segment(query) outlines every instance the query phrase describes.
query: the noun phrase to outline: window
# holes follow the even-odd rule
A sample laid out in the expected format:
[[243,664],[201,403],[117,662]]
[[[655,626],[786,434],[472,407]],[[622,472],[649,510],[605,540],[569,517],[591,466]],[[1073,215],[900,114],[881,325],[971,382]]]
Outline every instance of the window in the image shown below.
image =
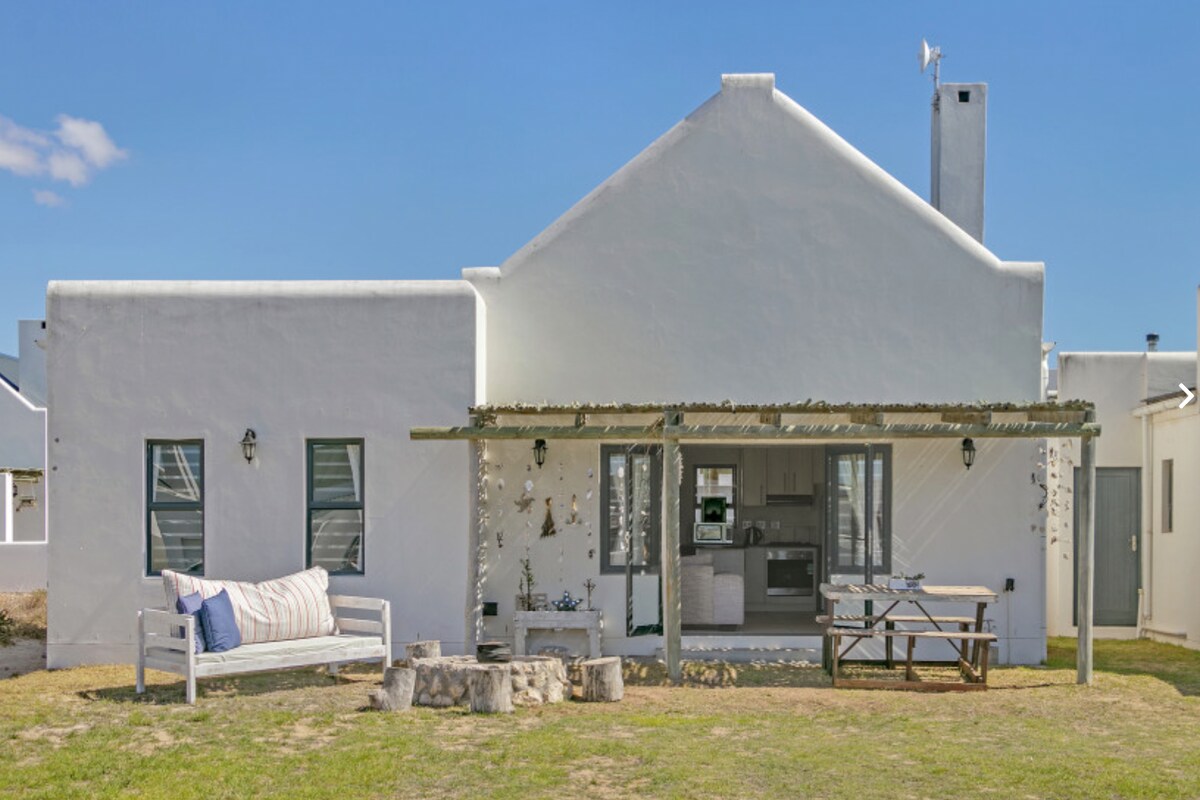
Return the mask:
[[826,468],[827,520],[829,541],[833,551],[832,568],[835,573],[866,574],[869,560],[872,577],[886,576],[891,570],[890,488],[891,480],[891,448],[886,445],[827,447]]
[[627,563],[641,572],[657,570],[660,560],[660,534],[662,469],[661,462],[661,448],[644,446],[603,446],[601,453],[601,490],[605,511],[602,517],[601,544],[601,573],[625,573]]
[[1162,533],[1171,532],[1173,528],[1173,459],[1162,460]]
[[159,575],[164,568],[203,576],[204,568],[203,449],[202,441],[147,441],[146,536],[146,573],[150,576]]
[[959,90],[957,94],[958,94],[958,101],[961,103],[970,103],[970,94],[971,94],[969,90]]
[[307,563],[309,567],[322,566],[331,574],[364,574],[364,564],[363,439],[309,440],[307,444]]

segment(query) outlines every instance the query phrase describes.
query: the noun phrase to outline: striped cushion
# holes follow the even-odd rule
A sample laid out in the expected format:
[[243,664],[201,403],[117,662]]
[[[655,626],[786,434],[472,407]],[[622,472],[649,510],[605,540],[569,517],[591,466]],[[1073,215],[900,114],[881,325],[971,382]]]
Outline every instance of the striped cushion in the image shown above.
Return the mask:
[[321,566],[284,577],[259,583],[203,579],[170,570],[161,571],[167,598],[167,608],[174,608],[178,597],[198,592],[206,599],[226,589],[232,602],[243,644],[297,639],[337,634],[337,630],[327,594],[328,574]]

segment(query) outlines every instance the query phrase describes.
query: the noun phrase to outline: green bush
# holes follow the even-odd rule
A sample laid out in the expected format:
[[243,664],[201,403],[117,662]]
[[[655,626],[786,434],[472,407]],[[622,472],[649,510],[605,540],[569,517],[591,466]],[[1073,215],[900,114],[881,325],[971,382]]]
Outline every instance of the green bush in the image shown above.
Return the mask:
[[13,640],[14,630],[15,626],[14,622],[7,612],[0,608],[0,646],[6,646],[11,644]]

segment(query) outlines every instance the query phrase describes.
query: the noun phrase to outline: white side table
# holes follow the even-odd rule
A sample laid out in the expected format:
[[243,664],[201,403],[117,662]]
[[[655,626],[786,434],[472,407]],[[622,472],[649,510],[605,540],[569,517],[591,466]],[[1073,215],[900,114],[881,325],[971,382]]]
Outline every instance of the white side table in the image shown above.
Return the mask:
[[589,641],[589,658],[599,658],[601,654],[600,634],[602,623],[600,609],[589,611],[518,611],[514,613],[515,654],[526,655],[526,635],[529,629],[572,630],[583,630],[587,633]]

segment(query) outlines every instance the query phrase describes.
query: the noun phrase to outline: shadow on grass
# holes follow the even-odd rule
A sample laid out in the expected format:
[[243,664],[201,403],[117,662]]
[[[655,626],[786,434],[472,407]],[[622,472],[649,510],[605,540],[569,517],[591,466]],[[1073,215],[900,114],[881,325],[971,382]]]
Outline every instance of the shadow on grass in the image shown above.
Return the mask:
[[[246,697],[318,687],[331,687],[341,684],[369,684],[378,678],[378,671],[374,669],[360,671],[343,669],[337,676],[328,675],[323,668],[301,668],[235,676],[208,677],[197,679],[197,700],[208,697]],[[138,694],[133,684],[84,690],[75,693],[83,699],[123,703],[158,705],[186,704],[186,682],[181,678],[173,683],[147,683],[144,693]]]
[[[1127,675],[1141,675],[1155,678],[1171,685],[1183,696],[1200,696],[1200,652],[1175,645],[1142,640],[1098,640],[1093,643],[1094,667],[1096,671]],[[1050,638],[1047,643],[1047,666],[1060,669],[1074,669],[1076,664],[1076,640],[1071,638]]]

